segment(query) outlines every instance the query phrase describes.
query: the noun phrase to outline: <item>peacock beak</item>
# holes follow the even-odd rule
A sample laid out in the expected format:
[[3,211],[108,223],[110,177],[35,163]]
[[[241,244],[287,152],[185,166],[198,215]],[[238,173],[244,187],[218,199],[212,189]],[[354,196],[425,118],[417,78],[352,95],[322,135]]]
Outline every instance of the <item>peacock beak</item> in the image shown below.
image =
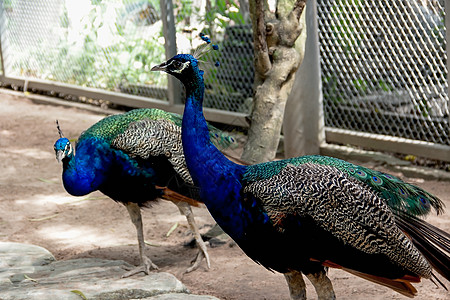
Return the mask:
[[63,150],[58,150],[56,153],[56,158],[59,163],[61,163],[63,159],[65,156],[65,154]]
[[167,66],[167,62],[164,62],[151,68],[151,71],[166,71],[168,64]]

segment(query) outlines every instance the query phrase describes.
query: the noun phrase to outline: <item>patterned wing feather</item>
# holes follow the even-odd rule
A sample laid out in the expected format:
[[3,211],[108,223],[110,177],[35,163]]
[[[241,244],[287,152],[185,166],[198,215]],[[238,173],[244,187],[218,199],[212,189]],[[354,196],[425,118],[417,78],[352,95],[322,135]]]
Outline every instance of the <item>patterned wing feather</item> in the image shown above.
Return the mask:
[[385,200],[391,210],[403,212],[417,216],[425,215],[429,213],[432,207],[436,210],[438,214],[443,212],[444,205],[441,200],[421,188],[405,182],[394,176],[360,166],[338,159],[330,157],[313,155],[294,158],[278,161],[274,163],[257,165],[248,176],[249,180],[255,180],[267,178],[279,173],[284,168],[289,164],[296,166],[303,164],[327,165],[335,168],[365,184],[369,187]]
[[[311,217],[319,227],[331,233],[342,242],[368,254],[384,254],[394,263],[414,273],[427,278],[431,277],[431,269],[428,263],[403,233],[397,227],[392,213],[384,201],[366,185],[362,183],[352,176],[332,166],[309,163],[296,165],[286,164],[278,173],[270,177],[249,182],[245,187],[244,192],[250,193],[259,200],[278,230],[283,231],[283,222],[279,220],[279,216],[293,215]],[[252,172],[251,166],[248,172]]]
[[[192,180],[187,168],[184,156],[181,140],[181,125],[178,120],[170,119],[161,119],[157,120],[149,119],[144,119],[129,124],[128,128],[120,134],[115,137],[111,142],[112,146],[123,151],[132,157],[138,157],[142,159],[147,159],[151,156],[165,156],[170,162],[176,171],[186,183],[193,184]],[[219,130],[210,125],[211,130],[210,134],[211,140],[219,149],[224,149],[228,147],[234,147],[237,143],[233,137]]]
[[167,120],[152,120],[146,119],[137,122],[131,123],[127,130],[117,136],[112,142],[112,146],[123,151],[132,157],[138,157],[145,160],[151,157],[165,156],[170,162],[175,170],[181,177],[184,181],[192,185],[192,179],[188,171],[184,157],[181,141],[181,128],[175,124]]
[[80,135],[79,140],[80,142],[84,139],[94,137],[105,141],[110,142],[118,135],[124,132],[128,128],[131,123],[144,119],[157,120],[169,120],[181,126],[182,116],[157,109],[135,109],[122,114],[112,115],[104,118],[90,127]]

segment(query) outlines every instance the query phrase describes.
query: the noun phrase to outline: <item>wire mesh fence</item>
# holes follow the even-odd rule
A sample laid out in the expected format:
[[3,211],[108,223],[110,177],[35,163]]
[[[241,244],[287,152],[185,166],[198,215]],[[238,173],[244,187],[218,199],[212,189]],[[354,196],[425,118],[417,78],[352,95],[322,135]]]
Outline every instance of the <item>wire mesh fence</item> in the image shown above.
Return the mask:
[[[368,132],[450,145],[449,106],[446,62],[447,58],[444,19],[444,1],[412,0],[389,1],[347,0],[318,0],[319,38],[326,126],[362,132]],[[4,76],[41,79],[75,85],[81,89],[87,87],[167,101],[167,75],[148,70],[165,59],[162,13],[159,0],[7,0],[1,2],[1,45]],[[251,27],[239,9],[240,0],[206,1],[206,6],[199,1],[173,0],[178,52],[192,53],[201,41],[196,37],[201,30],[212,37],[221,50],[212,52],[201,59],[211,62],[202,66],[205,71],[205,106],[228,112],[249,113],[251,105],[254,71]],[[220,61],[220,69],[214,66],[215,61]]]
[[449,106],[446,60],[447,61],[444,19],[444,1],[428,1],[410,0],[390,1],[337,0],[333,1],[318,1],[320,51],[326,126],[381,134],[450,145]]
[[204,102],[207,107],[223,109],[228,111],[243,112],[249,112],[252,104],[254,72],[253,57],[253,42],[251,25],[234,25],[226,27],[223,39],[219,44],[221,50],[216,53],[211,53],[207,60],[212,61],[218,60],[220,64],[220,68],[206,68],[209,72],[205,79],[205,98]]
[[5,72],[9,76],[17,76],[56,81],[84,87],[90,87],[135,94],[147,95],[160,99],[166,99],[167,75],[150,72],[150,67],[164,59],[164,41],[161,31],[162,27],[159,14],[159,6],[147,1],[95,1],[85,0],[75,1],[71,0],[61,1],[57,0],[31,1],[11,0],[3,2],[4,24],[2,49],[5,65]]
[[[160,5],[159,0],[105,0],[101,1],[85,0],[44,0],[38,1],[10,0],[3,3],[4,23],[2,50],[7,75],[56,81],[84,87],[90,87],[164,100],[167,100],[167,75],[160,72],[150,72],[150,67],[166,59]],[[206,87],[205,106],[230,111],[248,112],[251,95],[253,76],[251,26],[243,25],[244,21],[237,8],[236,4],[224,6],[216,5],[214,10],[200,11],[189,1],[174,1],[177,30],[176,36],[179,52],[190,53],[196,49],[195,38],[202,28],[219,39],[215,42],[221,46],[222,51],[214,57],[205,57],[206,60],[219,60],[223,66],[220,72],[213,68],[213,64],[204,66],[208,72]],[[213,22],[219,14],[221,22]]]
[[[252,28],[240,12],[238,1],[213,1],[214,6],[201,9],[190,2],[184,2],[174,1],[175,8],[174,10],[177,27],[177,44],[179,51],[192,52],[202,43],[197,36],[201,32],[213,37],[213,43],[219,46],[220,51],[211,51],[200,58],[205,63],[200,66],[205,70],[205,93],[204,106],[234,112],[248,113],[251,106],[253,90],[252,84],[254,77]],[[183,46],[183,38],[188,40],[189,46]],[[217,60],[220,64],[219,69],[214,65]]]

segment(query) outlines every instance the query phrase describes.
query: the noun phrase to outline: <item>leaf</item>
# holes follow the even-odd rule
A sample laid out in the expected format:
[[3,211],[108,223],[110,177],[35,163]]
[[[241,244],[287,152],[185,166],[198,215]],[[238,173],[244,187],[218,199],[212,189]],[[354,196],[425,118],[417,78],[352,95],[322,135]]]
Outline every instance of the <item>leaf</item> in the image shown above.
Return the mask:
[[84,201],[93,200],[104,200],[109,198],[105,196],[99,196],[95,197],[91,196],[88,196],[81,199],[78,199],[73,201],[67,202],[70,203],[75,203]]
[[71,292],[76,294],[79,295],[82,299],[87,300],[89,299],[80,291],[78,290],[71,290]]
[[58,216],[58,214],[55,214],[50,216],[39,218],[33,218],[27,220],[34,222],[37,221],[41,221],[50,219]]
[[29,280],[33,282],[38,283],[38,281],[37,280],[32,278],[25,274],[24,273],[24,278],[27,280]]
[[178,227],[178,222],[176,222],[169,230],[166,235],[166,237],[169,237],[174,230]]
[[144,243],[150,246],[159,247],[162,245],[157,244],[147,241],[144,240]]
[[43,182],[48,183],[56,184],[58,182],[50,180],[43,178],[36,178],[39,180]]

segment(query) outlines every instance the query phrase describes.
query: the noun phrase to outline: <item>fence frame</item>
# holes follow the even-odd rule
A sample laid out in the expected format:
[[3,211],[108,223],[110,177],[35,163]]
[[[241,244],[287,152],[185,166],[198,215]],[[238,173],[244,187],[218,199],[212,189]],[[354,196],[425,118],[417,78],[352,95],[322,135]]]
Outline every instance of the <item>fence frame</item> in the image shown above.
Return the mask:
[[[54,92],[85,97],[95,99],[100,99],[109,101],[115,104],[133,107],[148,108],[156,108],[168,111],[182,114],[184,109],[180,96],[181,87],[178,81],[169,75],[168,84],[168,101],[161,100],[145,97],[109,91],[96,88],[90,88],[54,81],[16,76],[9,76],[5,64],[4,51],[8,47],[5,32],[5,13],[3,5],[3,1],[0,1],[0,53],[1,67],[0,82],[11,85],[19,86],[23,87],[24,92],[34,89]],[[163,30],[164,34],[167,60],[176,54],[176,43],[174,18],[172,1],[161,0],[161,18],[163,21]],[[247,114],[243,113],[233,112],[209,108],[204,108],[204,112],[206,120],[232,125],[244,127],[250,126],[246,120]]]
[[[379,151],[385,151],[410,155],[414,155],[427,158],[432,159],[450,162],[450,146],[434,143],[397,137],[393,136],[375,134],[335,128],[325,126],[324,129],[326,143],[336,143],[346,145],[361,146],[361,147]],[[446,16],[445,20],[446,34],[445,38],[446,40],[447,50],[450,44],[450,1],[446,0],[444,10]],[[318,116],[304,115],[309,119],[308,122],[318,123],[323,116]],[[450,56],[447,51],[447,72],[450,72]],[[320,80],[312,83],[315,87],[322,88]],[[306,101],[323,101],[317,98],[315,99],[309,99]],[[447,83],[450,88],[450,76],[447,76]],[[315,31],[310,33],[318,36],[318,31]],[[450,98],[450,92],[447,88],[448,97]],[[316,138],[320,141],[320,133]],[[320,57],[320,53],[316,54]],[[316,6],[317,1],[314,1]],[[450,115],[449,118],[449,124],[450,122]]]
[[[183,113],[184,107],[180,98],[180,84],[169,76],[168,92],[169,102],[146,97],[113,92],[95,88],[89,88],[58,82],[21,77],[8,76],[5,64],[4,51],[7,47],[8,42],[5,35],[5,14],[2,0],[0,2],[0,54],[1,68],[0,81],[6,84],[22,86],[25,93],[31,89],[43,90],[72,95],[83,96],[89,98],[106,100],[116,104],[134,107],[157,108],[176,113]],[[314,136],[303,136],[304,139],[314,140],[323,145],[323,134],[325,134],[325,141],[331,143],[350,144],[350,145],[366,147],[376,150],[410,154],[443,161],[450,161],[450,146],[389,136],[364,133],[354,131],[325,127],[320,133],[314,132]],[[164,35],[166,42],[166,59],[172,57],[176,51],[175,28],[172,1],[160,0]],[[204,113],[207,120],[237,126],[248,127],[247,114],[208,108],[204,108]],[[304,111],[303,119],[318,125],[323,119],[323,111],[316,115],[312,115]],[[306,96],[314,97],[304,100],[308,102],[314,101],[321,102],[321,93],[317,94],[306,93]],[[316,80],[310,80],[313,87],[322,90],[320,77]],[[450,46],[450,30],[446,30],[446,43]],[[450,1],[445,1],[445,12],[450,12]],[[446,17],[445,22],[446,29],[450,29],[450,17]],[[317,28],[309,32],[308,34],[318,35]],[[447,70],[450,70],[450,59],[447,59]],[[316,1],[312,1],[310,5],[318,6]],[[448,83],[450,87],[450,76],[447,76]]]

